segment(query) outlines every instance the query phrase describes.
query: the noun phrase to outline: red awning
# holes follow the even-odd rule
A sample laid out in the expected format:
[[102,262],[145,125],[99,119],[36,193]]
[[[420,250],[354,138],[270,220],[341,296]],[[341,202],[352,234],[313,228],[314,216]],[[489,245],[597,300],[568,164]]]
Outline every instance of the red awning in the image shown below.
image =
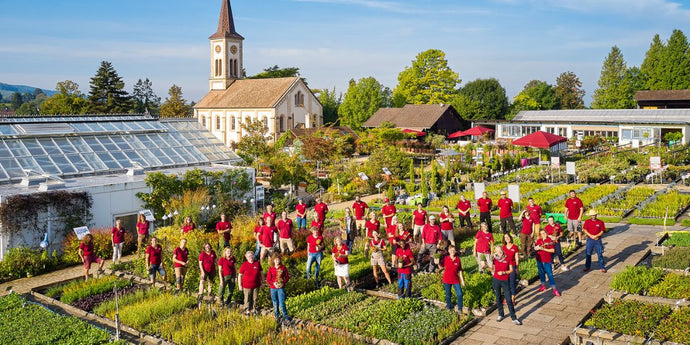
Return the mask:
[[546,132],[542,131],[538,131],[520,138],[513,141],[512,144],[521,146],[525,146],[539,148],[549,148],[557,144],[567,141],[567,138]]
[[489,128],[478,126],[474,127],[464,131],[460,131],[453,133],[448,136],[448,138],[455,138],[465,136],[480,136],[488,132],[494,132],[494,130]]
[[402,132],[405,133],[415,134],[418,137],[422,137],[426,135],[428,133],[422,132],[424,131],[420,131],[409,129],[403,129]]

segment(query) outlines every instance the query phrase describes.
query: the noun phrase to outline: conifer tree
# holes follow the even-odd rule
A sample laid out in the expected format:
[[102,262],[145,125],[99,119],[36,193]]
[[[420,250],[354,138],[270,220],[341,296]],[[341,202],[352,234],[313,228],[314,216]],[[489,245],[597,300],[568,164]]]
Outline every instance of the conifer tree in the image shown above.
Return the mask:
[[689,47],[687,38],[681,30],[675,29],[668,41],[661,62],[661,70],[663,81],[660,85],[661,89],[678,90],[686,89],[690,88],[690,58],[688,55],[688,49]]
[[167,97],[164,103],[160,107],[160,117],[183,117],[187,116],[190,109],[189,105],[186,104],[186,100],[182,96],[182,88],[176,85],[172,85],[169,90],[169,97]]
[[603,65],[598,83],[598,89],[594,90],[592,108],[599,109],[621,109],[634,108],[633,91],[630,85],[629,79],[626,77],[628,70],[622,54],[620,50],[617,46],[613,46]]
[[662,82],[663,84],[663,73],[661,73],[661,66],[665,51],[665,46],[657,33],[653,39],[649,49],[646,53],[645,58],[640,67],[640,71],[645,79],[645,87],[651,90],[658,90],[663,89]]
[[102,114],[111,113],[128,113],[131,109],[131,103],[130,98],[124,88],[125,85],[121,78],[110,62],[106,61],[102,61],[100,66],[95,76],[90,79],[90,90],[88,98],[89,102],[88,111],[92,113],[98,113]]

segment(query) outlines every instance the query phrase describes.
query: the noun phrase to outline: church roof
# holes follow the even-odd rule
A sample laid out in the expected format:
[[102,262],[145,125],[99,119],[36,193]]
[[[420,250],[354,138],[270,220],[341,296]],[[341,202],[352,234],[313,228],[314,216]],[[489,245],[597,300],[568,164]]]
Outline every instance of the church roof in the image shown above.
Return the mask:
[[244,39],[241,35],[236,32],[231,7],[230,0],[222,0],[222,3],[217,32],[210,36],[209,39],[226,38],[231,38]]
[[363,127],[377,127],[386,122],[394,123],[395,127],[413,129],[424,129],[433,127],[442,115],[452,107],[446,104],[408,104],[401,108],[381,108],[368,120],[363,124]]
[[248,79],[235,80],[226,90],[212,90],[194,106],[196,108],[274,108],[281,99],[300,78],[298,77],[286,77],[284,78]]

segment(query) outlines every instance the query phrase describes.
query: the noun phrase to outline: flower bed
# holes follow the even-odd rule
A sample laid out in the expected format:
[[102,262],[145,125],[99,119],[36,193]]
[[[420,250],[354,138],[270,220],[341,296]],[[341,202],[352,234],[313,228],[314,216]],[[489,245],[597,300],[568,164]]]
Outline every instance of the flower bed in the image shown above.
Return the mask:
[[665,251],[663,255],[653,257],[652,262],[652,266],[662,268],[683,270],[690,267],[690,248],[686,247],[678,247],[674,248],[671,248]]
[[671,312],[671,307],[664,305],[657,305],[644,303],[637,301],[617,300],[610,304],[606,304],[601,308],[592,312],[591,317],[585,322],[585,326],[636,336],[647,338],[659,324],[661,320]]
[[660,195],[655,200],[644,207],[635,211],[634,216],[641,218],[653,218],[662,219],[667,215],[667,213],[673,224],[676,216],[682,211],[690,205],[690,195],[680,194],[675,188],[670,191]]
[[284,344],[317,345],[337,345],[341,344],[356,345],[362,345],[369,344],[361,340],[350,337],[344,334],[337,333],[330,329],[326,329],[309,325],[309,326],[293,328],[284,328],[280,333],[273,333],[261,339],[259,344],[263,345]]
[[[583,192],[577,195],[581,199],[584,206],[586,208],[593,203],[601,199],[605,196],[615,193],[620,187],[616,185],[598,185],[587,189]],[[549,210],[554,211],[560,211],[565,209],[565,198],[549,205]]]
[[682,309],[675,310],[667,319],[663,321],[655,331],[654,337],[657,339],[679,343],[690,344],[690,308],[680,308]]
[[664,246],[671,247],[690,247],[690,233],[671,233],[673,234],[669,234],[669,238],[665,241],[663,243]]
[[120,320],[125,324],[139,330],[145,331],[151,334],[156,334],[160,325],[157,320],[163,320],[181,312],[197,303],[197,299],[187,295],[174,295],[167,293],[162,294],[146,299],[144,299],[132,304],[120,307]]
[[598,215],[606,217],[622,217],[628,213],[634,207],[654,194],[655,190],[653,188],[637,186],[631,188],[620,196],[622,197],[611,199],[602,205],[597,207]]
[[80,278],[66,284],[53,287],[47,290],[46,296],[55,298],[59,296],[60,301],[67,304],[71,304],[77,300],[111,291],[116,283],[119,290],[133,285],[132,281],[126,280],[120,280],[112,275],[99,278],[93,279],[86,281]]
[[650,290],[649,289],[663,278],[664,273],[661,269],[648,268],[644,266],[627,266],[624,270],[614,276],[610,286],[614,290],[635,294],[643,294]]

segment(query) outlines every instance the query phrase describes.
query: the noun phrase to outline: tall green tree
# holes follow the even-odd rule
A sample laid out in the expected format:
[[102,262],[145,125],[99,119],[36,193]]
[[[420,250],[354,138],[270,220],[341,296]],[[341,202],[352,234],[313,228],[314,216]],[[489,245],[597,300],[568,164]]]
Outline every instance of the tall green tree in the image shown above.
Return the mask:
[[561,109],[584,109],[584,99],[585,91],[582,87],[582,83],[574,72],[568,71],[562,73],[558,76],[554,90],[559,101]]
[[645,58],[640,67],[640,70],[646,80],[645,85],[646,88],[652,90],[658,90],[663,89],[663,83],[664,77],[661,69],[662,67],[664,56],[666,48],[664,44],[661,40],[659,34],[656,34],[653,38],[652,42],[645,56]]
[[10,99],[12,109],[17,110],[19,109],[24,102],[21,93],[17,92],[13,92]]
[[153,90],[151,81],[147,78],[145,80],[139,79],[133,88],[132,97],[133,103],[133,111],[136,113],[141,113],[148,112],[152,114],[158,114],[161,99]]
[[491,78],[489,79],[477,79],[468,83],[460,89],[457,95],[451,103],[461,116],[466,119],[504,119],[509,110],[509,102],[505,90],[497,79]]
[[419,53],[413,61],[411,67],[406,67],[398,76],[398,84],[393,92],[393,98],[399,104],[403,98],[407,104],[449,104],[455,96],[456,88],[461,82],[458,74],[449,67],[443,51],[434,49],[432,49]]
[[182,88],[176,85],[172,85],[168,91],[169,97],[166,98],[164,103],[160,107],[160,117],[183,117],[188,116],[190,110],[190,106],[186,104],[186,100],[182,96]]
[[660,83],[661,89],[681,90],[690,88],[690,55],[688,57],[689,47],[687,38],[681,30],[674,29],[666,45],[665,52],[661,61],[661,72],[664,80]]
[[541,110],[560,109],[560,103],[554,87],[544,81],[532,80],[526,84],[521,92],[514,98],[511,111],[509,118],[513,118],[519,111],[526,110]]
[[633,91],[627,76],[628,70],[622,53],[617,46],[613,46],[610,52],[604,61],[598,83],[598,87],[594,92],[593,97],[592,108],[601,109],[623,109],[634,108],[636,105],[633,99]]
[[354,79],[350,80],[347,92],[344,97],[342,104],[338,107],[338,114],[341,124],[348,126],[354,129],[359,129],[363,123],[369,119],[378,109],[384,106],[385,98],[385,87],[372,77],[365,77],[356,82]]
[[338,109],[342,103],[343,99],[342,93],[336,94],[335,86],[331,91],[326,88],[322,89],[317,89],[311,90],[316,94],[319,101],[322,105],[323,109],[323,114],[324,124],[335,123],[338,118]]
[[57,93],[47,99],[41,106],[41,113],[44,114],[56,115],[61,114],[82,114],[87,110],[88,103],[79,89],[79,85],[71,80],[66,80],[57,83],[56,87]]
[[268,127],[260,120],[249,119],[248,121],[243,121],[240,126],[242,130],[242,136],[236,147],[238,153],[247,163],[252,164],[256,163],[263,157],[265,157],[272,153],[271,147],[267,144],[270,138],[268,135]]
[[90,79],[90,89],[88,98],[89,104],[88,111],[92,113],[128,113],[131,109],[131,101],[129,96],[124,89],[125,85],[121,78],[110,62],[106,61],[102,61],[100,66],[95,76]]
[[247,77],[247,79],[256,79],[273,78],[292,77],[296,77],[300,75],[299,68],[295,67],[291,67],[281,68],[277,65],[266,68],[261,72],[255,75]]

